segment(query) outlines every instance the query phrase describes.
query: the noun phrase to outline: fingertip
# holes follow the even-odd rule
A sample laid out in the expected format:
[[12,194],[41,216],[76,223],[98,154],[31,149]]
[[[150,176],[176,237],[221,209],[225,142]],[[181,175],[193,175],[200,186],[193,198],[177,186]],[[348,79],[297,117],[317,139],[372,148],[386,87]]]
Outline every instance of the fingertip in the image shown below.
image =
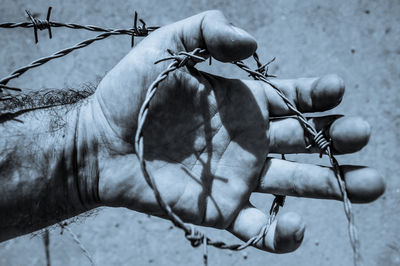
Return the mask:
[[242,29],[231,24],[231,28],[238,41],[240,46],[245,49],[243,51],[236,55],[235,56],[239,57],[235,60],[241,60],[246,58],[252,55],[256,52],[257,48],[257,42],[255,38],[249,33],[243,29]]
[[289,212],[284,214],[278,219],[275,231],[274,244],[275,251],[278,253],[284,253],[291,252],[297,249],[301,244],[304,237],[304,233],[306,227],[301,216],[293,212]]
[[332,108],[336,106],[340,103],[342,99],[344,94],[345,88],[344,82],[342,78],[335,74],[329,74],[331,75],[326,75],[317,80],[315,85],[311,92],[311,96],[313,104],[313,110],[327,110]]
[[371,130],[369,123],[362,118],[358,117],[341,117],[333,122],[330,127],[329,134],[331,138],[334,149],[340,153],[350,153],[358,151],[362,149],[369,141]]
[[223,62],[228,62],[240,60],[247,58],[253,54],[257,48],[257,43],[254,37],[244,30],[233,25],[234,24],[229,23],[221,11],[216,10],[212,10],[206,12],[201,26],[204,40],[207,48],[211,55],[216,59]]
[[386,185],[384,180],[382,176],[374,169],[367,167],[346,165],[342,165],[342,169],[344,173],[347,189],[348,194],[351,201],[357,203],[366,203],[371,202],[377,199],[384,193]]

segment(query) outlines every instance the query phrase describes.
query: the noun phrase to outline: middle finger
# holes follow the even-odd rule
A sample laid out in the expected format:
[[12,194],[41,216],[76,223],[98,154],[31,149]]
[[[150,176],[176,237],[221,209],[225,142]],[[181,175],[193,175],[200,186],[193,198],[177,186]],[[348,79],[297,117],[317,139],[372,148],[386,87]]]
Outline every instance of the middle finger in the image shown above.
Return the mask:
[[[317,131],[323,130],[327,140],[331,140],[333,151],[336,154],[352,153],[362,149],[368,142],[370,134],[370,126],[366,121],[358,117],[345,117],[337,115],[332,115],[328,116],[308,118],[308,122],[315,127]],[[315,145],[311,145],[311,148],[305,148],[310,144],[314,144],[313,140],[297,118],[293,117],[294,118],[287,118],[271,120],[268,132],[270,143],[270,152],[282,154],[320,152],[319,148]]]

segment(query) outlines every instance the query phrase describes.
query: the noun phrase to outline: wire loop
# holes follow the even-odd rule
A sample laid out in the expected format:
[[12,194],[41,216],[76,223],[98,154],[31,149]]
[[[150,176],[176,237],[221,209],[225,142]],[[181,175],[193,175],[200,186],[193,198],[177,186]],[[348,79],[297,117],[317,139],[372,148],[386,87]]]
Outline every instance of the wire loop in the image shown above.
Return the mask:
[[184,66],[188,64],[189,60],[191,60],[195,63],[197,63],[202,62],[206,60],[206,58],[199,55],[207,53],[205,49],[196,48],[196,49],[191,52],[188,52],[182,51],[177,54],[175,54],[172,50],[168,49],[167,48],[168,53],[172,56],[166,57],[156,61],[154,64],[157,64],[164,61],[173,60],[177,62],[177,67],[179,68]]
[[[207,263],[206,245],[210,245],[223,249],[240,250],[256,244],[265,237],[280,208],[284,204],[285,196],[276,195],[270,210],[270,217],[257,236],[251,238],[244,244],[228,245],[220,241],[212,241],[192,225],[188,226],[174,213],[169,205],[162,199],[151,175],[147,171],[144,156],[144,142],[142,130],[149,110],[149,103],[156,92],[158,84],[166,78],[169,73],[189,64],[205,61],[207,53],[204,49],[197,48],[191,52],[180,52],[176,54],[169,50],[170,56],[154,62],[157,63],[169,60],[174,60],[157,78],[148,89],[145,100],[140,110],[138,118],[138,125],[135,137],[135,150],[145,179],[154,192],[158,202],[174,225],[182,229],[185,233],[185,237],[191,242],[192,246],[197,247],[203,243],[205,247],[204,263]],[[276,76],[268,74],[268,66],[276,59],[274,58],[265,64],[261,63],[256,52],[253,56],[258,68],[252,70],[241,61],[233,62],[255,79],[262,81],[270,85],[283,100],[304,127],[305,131],[314,142],[306,148],[316,145],[320,151],[320,156],[325,153],[329,158],[337,179],[338,184],[343,197],[344,209],[349,225],[348,229],[354,256],[354,265],[361,265],[361,257],[357,229],[355,225],[351,202],[348,197],[344,178],[338,163],[332,153],[331,142],[326,139],[322,131],[317,132],[316,130],[278,87],[267,78]],[[19,77],[29,69],[42,65],[49,61],[66,55],[75,50],[83,48],[96,41],[102,40],[113,35],[131,35],[131,45],[134,46],[134,36],[146,36],[159,27],[146,27],[146,23],[142,19],[138,19],[137,11],[135,12],[133,28],[127,30],[109,29],[88,25],[81,25],[70,23],[50,22],[51,7],[49,7],[46,20],[34,18],[30,12],[26,11],[31,22],[11,23],[1,23],[0,28],[13,28],[20,27],[29,28],[33,26],[36,44],[38,41],[37,30],[43,30],[48,29],[50,40],[52,36],[51,27],[66,27],[74,29],[83,29],[91,31],[104,32],[95,38],[89,39],[69,48],[60,51],[50,56],[39,59],[26,66],[19,68],[8,76],[0,80],[0,100],[5,100],[2,96],[3,89],[20,91],[19,88],[5,86],[9,80]],[[139,20],[141,26],[137,25]]]
[[174,225],[181,229],[185,232],[185,236],[190,242],[193,247],[197,247],[203,244],[205,245],[204,250],[203,259],[205,266],[207,263],[207,249],[206,245],[210,245],[222,249],[229,249],[234,251],[238,251],[246,248],[250,246],[254,246],[262,239],[265,246],[265,237],[279,209],[279,206],[283,206],[283,201],[282,197],[277,197],[279,200],[274,203],[276,205],[273,209],[272,214],[261,229],[258,235],[252,237],[246,242],[242,244],[227,244],[221,241],[213,241],[205,236],[202,232],[198,231],[193,225],[187,225],[175,214],[170,206],[164,200],[159,192],[152,175],[147,170],[146,163],[144,157],[144,144],[143,127],[146,121],[149,111],[149,103],[154,96],[160,83],[167,78],[168,74],[188,64],[192,61],[194,63],[205,61],[208,54],[206,50],[197,48],[190,52],[182,51],[177,54],[170,50],[167,50],[171,56],[156,61],[155,64],[168,60],[172,60],[168,67],[162,72],[158,76],[155,80],[149,87],[146,94],[146,97],[140,109],[138,117],[138,124],[134,140],[136,155],[140,164],[143,176],[148,184],[152,189],[159,205],[165,212]]
[[[353,253],[354,265],[362,265],[362,259],[360,251],[360,247],[357,230],[354,219],[354,215],[352,209],[352,205],[347,193],[346,186],[342,172],[338,163],[332,152],[331,143],[326,140],[323,134],[323,131],[317,132],[315,128],[280,89],[264,75],[256,71],[251,69],[241,61],[232,62],[255,78],[266,83],[272,87],[285,103],[289,110],[293,112],[302,125],[305,130],[305,134],[308,134],[314,140],[314,144],[320,149],[320,156],[326,154],[329,158],[333,169],[341,192],[343,197],[344,210],[348,221],[348,230]],[[310,144],[305,148],[311,148]]]

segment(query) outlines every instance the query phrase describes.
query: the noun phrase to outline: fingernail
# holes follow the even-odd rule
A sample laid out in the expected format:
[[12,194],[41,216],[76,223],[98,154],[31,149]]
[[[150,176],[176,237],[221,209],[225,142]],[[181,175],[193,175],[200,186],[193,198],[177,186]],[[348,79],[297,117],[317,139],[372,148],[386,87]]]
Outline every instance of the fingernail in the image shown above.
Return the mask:
[[231,23],[231,27],[234,31],[243,36],[249,36],[250,34],[244,30],[240,28],[235,26],[232,24]]

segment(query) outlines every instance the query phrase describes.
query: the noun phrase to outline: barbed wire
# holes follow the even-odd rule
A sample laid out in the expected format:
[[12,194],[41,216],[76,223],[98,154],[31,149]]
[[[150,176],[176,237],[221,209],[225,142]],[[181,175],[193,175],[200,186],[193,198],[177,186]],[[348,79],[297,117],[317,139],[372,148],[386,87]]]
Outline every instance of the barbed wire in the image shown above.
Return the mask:
[[[10,94],[3,95],[3,89],[11,91],[23,91],[19,88],[13,87],[5,85],[11,80],[17,78],[30,69],[40,66],[54,59],[62,57],[67,55],[73,51],[84,48],[97,41],[102,40],[114,35],[131,35],[131,47],[134,47],[134,37],[145,37],[151,32],[159,28],[156,26],[147,27],[145,22],[141,19],[139,19],[136,10],[134,14],[134,19],[133,28],[129,29],[116,29],[106,28],[90,25],[81,25],[73,23],[65,23],[50,21],[50,18],[52,7],[49,7],[45,21],[34,17],[28,10],[25,10],[31,22],[9,23],[1,23],[0,28],[7,28],[11,29],[20,27],[25,28],[34,28],[35,43],[39,42],[37,32],[39,30],[49,29],[48,30],[50,40],[52,37],[51,27],[64,27],[72,29],[79,29],[103,33],[93,38],[81,42],[71,47],[59,51],[49,56],[38,59],[29,64],[14,71],[9,75],[0,80],[0,101],[9,100],[14,100],[13,96],[9,98]],[[64,224],[59,223],[62,229],[66,229],[72,236],[74,241],[79,247],[82,252],[88,259],[92,265],[95,265],[94,260],[86,248],[73,231]],[[49,234],[46,228],[44,242],[47,264],[50,265],[49,242]],[[142,26],[137,26],[139,20]]]
[[[174,212],[170,206],[162,197],[156,185],[153,177],[147,170],[146,163],[144,157],[144,141],[143,128],[148,116],[150,102],[154,96],[160,83],[167,78],[170,73],[186,65],[191,60],[196,63],[205,61],[207,59],[204,55],[206,54],[206,50],[198,48],[190,52],[179,52],[178,54],[174,54],[169,50],[171,56],[154,62],[157,63],[168,60],[173,60],[164,71],[160,73],[153,83],[148,88],[145,99],[140,109],[138,117],[138,124],[135,136],[135,153],[139,161],[142,173],[146,181],[153,191],[155,195],[156,199],[162,210],[164,210],[168,217],[175,226],[183,230],[187,239],[188,239],[193,247],[196,247],[202,244],[209,245],[222,249],[227,249],[235,251],[239,251],[255,244],[264,239],[269,228],[279,209],[279,205],[276,205],[271,208],[271,214],[267,224],[263,226],[258,235],[252,237],[246,242],[242,244],[227,244],[222,241],[215,241],[209,238],[203,233],[199,231],[192,225],[185,224],[178,215]],[[205,252],[204,257],[205,266],[207,264],[207,254]],[[206,246],[203,251],[207,252]]]
[[[186,65],[189,60],[193,60],[196,62],[202,62],[207,59],[200,54],[205,54],[206,50],[198,48],[190,52],[181,52],[176,55],[174,53],[169,57],[156,61],[156,63],[167,60],[174,60],[155,80],[148,88],[145,99],[139,112],[138,119],[138,125],[135,137],[135,147],[136,155],[139,161],[143,175],[149,185],[153,190],[160,207],[165,211],[167,215],[174,225],[180,228],[185,232],[185,236],[191,243],[195,247],[202,244],[211,245],[218,248],[234,250],[241,250],[255,244],[265,237],[270,225],[281,205],[283,205],[285,197],[276,196],[270,211],[270,218],[268,222],[262,229],[258,235],[253,237],[243,244],[236,244],[230,245],[220,241],[213,241],[197,230],[192,226],[187,226],[163,199],[155,184],[154,179],[147,170],[144,158],[144,144],[143,127],[146,121],[149,109],[149,103],[154,96],[160,83],[169,76],[168,74]],[[268,74],[268,66],[274,59],[265,64],[260,63],[257,53],[252,56],[258,65],[256,70],[251,69],[241,61],[232,62],[246,72],[255,79],[269,84],[284,101],[288,108],[294,113],[314,142],[312,145],[316,145],[320,150],[320,156],[326,154],[329,158],[341,192],[343,197],[344,207],[349,226],[348,228],[350,240],[354,255],[354,265],[358,266],[362,264],[359,248],[359,242],[351,203],[347,195],[346,186],[340,167],[332,152],[331,146],[331,142],[326,139],[322,131],[318,131],[310,124],[305,116],[297,109],[280,89],[268,80],[268,77],[274,76]],[[208,258],[205,253],[204,258]],[[283,160],[285,155],[282,155]]]
[[[160,83],[167,78],[168,74],[186,65],[189,60],[194,60],[198,62],[206,61],[205,57],[199,56],[207,52],[198,48],[190,52],[181,52],[177,54],[157,61],[156,63],[167,60],[174,60],[156,79],[149,87],[144,101],[139,112],[138,121],[138,125],[135,137],[135,147],[136,155],[139,161],[143,175],[149,185],[153,190],[160,207],[164,210],[169,218],[175,225],[183,230],[187,239],[191,242],[192,246],[197,246],[203,243],[209,245],[219,248],[234,250],[241,250],[256,243],[265,237],[271,223],[279,209],[283,204],[285,197],[276,196],[271,208],[269,221],[262,229],[258,235],[253,237],[245,243],[240,245],[239,244],[229,245],[219,241],[213,241],[209,239],[203,240],[207,237],[202,233],[198,231],[192,226],[185,225],[181,219],[176,215],[168,204],[164,201],[159,192],[152,177],[146,168],[146,164],[144,158],[144,146],[143,127],[147,117],[149,109],[149,103],[154,96]],[[258,69],[252,70],[241,61],[232,62],[245,71],[256,80],[262,81],[270,85],[284,101],[289,109],[294,112],[308,134],[312,136],[314,143],[320,150],[320,156],[324,154],[328,155],[336,177],[341,192],[343,197],[344,207],[349,226],[349,234],[354,256],[354,265],[361,265],[361,257],[359,249],[359,242],[353,214],[352,210],[352,206],[347,194],[346,187],[339,165],[331,150],[331,143],[327,141],[322,131],[318,132],[308,121],[301,112],[297,109],[280,89],[268,80],[268,77],[274,76],[268,74],[268,66],[274,59],[265,64],[261,64],[257,54],[252,55],[257,64]],[[207,258],[206,253],[203,257]],[[283,160],[285,155],[282,155]]]
[[[181,52],[177,54],[171,54],[171,57],[165,58],[158,61],[173,60],[171,64],[161,73],[148,89],[145,100],[141,107],[138,118],[138,126],[135,137],[135,150],[140,163],[142,172],[147,182],[152,189],[160,206],[166,213],[175,226],[179,227],[185,232],[185,236],[195,248],[204,243],[204,263],[207,264],[207,244],[221,249],[242,250],[257,243],[264,238],[270,226],[284,202],[285,197],[277,195],[272,204],[269,219],[257,235],[249,239],[245,244],[227,244],[221,241],[213,241],[193,226],[185,224],[180,218],[162,198],[154,182],[153,178],[147,170],[144,158],[144,144],[143,127],[149,111],[149,104],[156,92],[159,84],[172,72],[186,65],[189,60],[200,62],[207,60],[204,56],[205,50],[197,48],[191,52]],[[34,28],[35,42],[38,43],[37,31],[47,29],[49,34],[49,38],[52,38],[51,27],[62,27],[92,31],[102,33],[94,38],[88,39],[68,48],[64,49],[49,56],[38,59],[27,65],[16,70],[0,80],[0,100],[3,89],[8,90],[19,91],[21,89],[5,85],[11,80],[20,76],[28,70],[42,65],[54,59],[65,56],[73,51],[86,47],[97,41],[102,40],[114,35],[131,35],[131,45],[134,46],[134,37],[144,37],[159,27],[146,27],[145,21],[138,19],[142,26],[137,26],[138,16],[135,12],[133,29],[112,29],[89,25],[81,25],[73,23],[65,23],[50,21],[51,7],[48,8],[46,20],[41,20],[32,16],[28,10],[27,15],[31,22],[9,23],[0,23],[0,28]],[[327,141],[322,131],[318,132],[297,109],[277,86],[270,82],[268,78],[276,76],[268,74],[268,66],[275,58],[265,64],[261,63],[256,53],[253,57],[256,62],[258,69],[252,70],[241,61],[232,62],[245,71],[255,79],[265,82],[271,86],[285,102],[288,107],[296,116],[307,132],[314,140],[313,145],[320,147],[320,155],[325,154],[329,157],[332,166],[343,197],[344,209],[349,224],[348,228],[354,256],[354,265],[361,266],[361,255],[359,249],[359,242],[350,200],[347,195],[346,186],[340,167],[332,152],[331,143]],[[78,239],[74,236],[74,240],[78,243],[81,249],[91,262],[94,263],[89,253]],[[76,236],[70,229],[66,227],[71,234]]]
[[[362,260],[360,252],[360,245],[358,237],[357,229],[355,225],[354,216],[352,209],[352,205],[347,193],[346,184],[344,180],[344,176],[335,157],[332,152],[331,141],[327,141],[322,131],[317,132],[317,131],[308,121],[306,117],[301,113],[278,87],[268,80],[266,76],[256,71],[252,70],[241,61],[233,63],[257,79],[266,83],[271,86],[284,101],[287,106],[296,116],[306,131],[312,138],[314,141],[314,145],[320,148],[320,158],[324,153],[328,156],[336,177],[343,199],[345,213],[348,221],[348,230],[353,251],[354,257],[353,255],[354,265],[357,266],[362,265]],[[309,146],[305,148],[310,148],[310,144]]]
[[[51,27],[57,27],[55,28],[63,27],[73,29],[79,29],[96,32],[109,32],[117,30],[115,29],[102,27],[91,25],[82,25],[74,23],[65,23],[53,21],[49,21],[52,8],[53,7],[49,7],[46,20],[42,20],[32,16],[29,10],[26,10],[28,17],[31,21],[23,22],[12,22],[0,23],[0,28],[9,28],[9,29],[21,27],[24,28],[35,28],[40,30],[49,29],[51,30]],[[138,36],[144,36],[160,27],[154,26],[147,27],[145,22],[142,19],[138,18],[138,14],[135,10],[134,15],[134,21],[132,29],[119,30],[124,34]],[[137,26],[138,21],[143,25]],[[52,38],[52,34],[49,32],[50,39]],[[37,39],[35,37],[35,42]]]
[[[134,47],[134,37],[145,37],[151,32],[159,28],[156,26],[147,27],[145,22],[141,19],[139,19],[136,11],[134,15],[134,24],[132,29],[112,29],[89,25],[82,25],[71,23],[64,23],[49,21],[52,8],[49,7],[46,21],[33,17],[29,11],[25,10],[31,22],[9,23],[4,23],[0,24],[0,28],[14,28],[18,27],[27,28],[34,28],[35,40],[36,44],[38,41],[37,30],[49,29],[49,37],[52,38],[51,27],[64,27],[74,29],[81,29],[98,32],[104,32],[97,36],[83,41],[71,47],[59,51],[51,55],[36,60],[27,65],[17,69],[7,76],[1,79],[0,80],[0,93],[2,93],[4,88],[6,90],[21,91],[20,88],[11,87],[5,85],[11,80],[17,78],[30,69],[40,66],[54,59],[62,57],[67,55],[73,51],[86,47],[93,43],[115,35],[128,35],[132,36],[131,41],[131,46]],[[142,26],[137,26],[139,20]]]

